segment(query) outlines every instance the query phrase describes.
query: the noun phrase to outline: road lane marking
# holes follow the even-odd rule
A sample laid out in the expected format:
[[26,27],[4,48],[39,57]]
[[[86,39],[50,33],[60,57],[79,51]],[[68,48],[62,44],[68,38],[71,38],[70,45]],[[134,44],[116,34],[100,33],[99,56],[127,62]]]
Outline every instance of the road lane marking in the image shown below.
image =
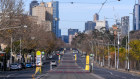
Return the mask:
[[17,75],[15,74],[11,74],[6,76],[8,78],[14,75]]

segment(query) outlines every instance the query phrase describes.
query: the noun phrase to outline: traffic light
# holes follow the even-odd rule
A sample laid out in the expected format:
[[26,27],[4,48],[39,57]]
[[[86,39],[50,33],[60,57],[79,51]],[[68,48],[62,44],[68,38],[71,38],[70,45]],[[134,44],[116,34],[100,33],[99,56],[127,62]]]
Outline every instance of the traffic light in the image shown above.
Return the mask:
[[119,1],[121,0],[117,0]]

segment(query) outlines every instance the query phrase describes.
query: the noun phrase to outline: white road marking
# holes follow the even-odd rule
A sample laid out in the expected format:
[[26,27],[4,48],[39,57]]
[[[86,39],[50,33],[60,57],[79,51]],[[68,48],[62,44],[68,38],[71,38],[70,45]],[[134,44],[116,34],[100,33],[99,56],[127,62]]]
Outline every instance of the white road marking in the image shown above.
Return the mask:
[[6,76],[8,78],[14,75],[17,75],[15,74],[11,74]]

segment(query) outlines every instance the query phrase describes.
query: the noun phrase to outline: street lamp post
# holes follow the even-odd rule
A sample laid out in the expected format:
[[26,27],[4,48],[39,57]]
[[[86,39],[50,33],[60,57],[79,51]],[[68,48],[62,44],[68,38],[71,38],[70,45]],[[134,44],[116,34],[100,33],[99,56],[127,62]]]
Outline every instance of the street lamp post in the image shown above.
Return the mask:
[[[130,49],[129,45],[130,41],[130,26],[128,26],[128,58],[127,56],[128,60],[128,61],[127,65],[128,64],[127,69],[129,72],[130,67],[129,58],[129,53]],[[128,13],[133,15],[135,14],[133,13]]]
[[[22,38],[20,36],[20,62],[23,62],[22,53],[21,55],[22,51]],[[27,28],[29,26],[24,25],[24,28]]]
[[110,58],[109,47],[109,41],[108,43],[108,67],[110,67]]
[[[35,63],[35,56],[33,52],[33,63]],[[33,43],[33,40],[35,40],[35,37],[31,37]]]
[[118,56],[117,58],[116,50],[116,46],[115,37],[115,33],[114,36],[114,42],[115,54],[115,68],[118,69],[119,64],[118,66],[119,62],[119,58],[118,60],[119,56],[119,42],[120,44],[119,39],[120,33],[120,29],[119,28],[117,29],[109,29],[112,31],[114,32],[112,33],[117,32],[118,40]]
[[[116,44],[115,43],[116,43],[115,39],[115,35],[114,32],[116,32],[118,31],[114,29],[110,29],[113,33],[114,35],[114,43],[115,53],[115,68],[117,68],[117,64],[116,60],[117,62],[116,50]],[[112,18],[107,18],[105,19],[110,19],[115,20],[115,21],[117,25],[117,21],[119,20]]]
[[12,52],[13,48],[12,50],[12,45],[13,39],[11,35],[11,47],[10,58],[10,65],[12,62],[12,55],[13,53]]
[[114,37],[114,42],[115,54],[115,69],[116,67],[116,48],[115,39]]

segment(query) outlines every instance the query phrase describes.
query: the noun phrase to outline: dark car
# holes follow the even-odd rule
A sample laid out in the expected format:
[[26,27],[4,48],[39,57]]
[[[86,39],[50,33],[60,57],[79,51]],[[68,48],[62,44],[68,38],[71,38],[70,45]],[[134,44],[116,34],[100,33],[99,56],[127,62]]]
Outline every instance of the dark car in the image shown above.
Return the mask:
[[31,63],[32,67],[35,67],[37,65],[33,62]]
[[26,69],[26,67],[25,63],[20,63],[23,69]]

